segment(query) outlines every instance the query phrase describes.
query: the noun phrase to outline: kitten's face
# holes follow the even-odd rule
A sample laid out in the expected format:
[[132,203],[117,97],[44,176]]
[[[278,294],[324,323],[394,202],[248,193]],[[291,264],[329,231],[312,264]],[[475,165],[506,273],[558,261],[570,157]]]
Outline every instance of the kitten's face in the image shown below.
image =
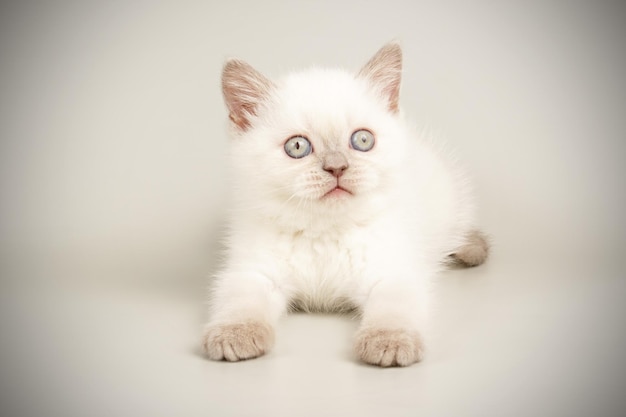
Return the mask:
[[[341,71],[316,70],[293,74],[276,85],[255,72],[236,79],[230,85],[225,70],[225,95],[235,130],[233,149],[234,164],[239,184],[246,189],[240,192],[256,194],[255,200],[272,201],[274,207],[289,209],[353,209],[383,195],[392,182],[395,169],[401,162],[404,149],[404,133],[397,119],[397,99],[394,103],[382,88],[377,88],[367,76],[358,77]],[[229,103],[229,86],[237,90],[243,99]],[[244,102],[256,92],[262,98],[252,103]]]
[[257,168],[254,181],[262,182],[266,191],[277,198],[312,201],[322,204],[337,204],[358,196],[363,196],[384,186],[393,167],[394,157],[398,152],[393,146],[402,146],[394,137],[398,135],[394,118],[367,90],[363,83],[342,72],[314,71],[291,76],[278,86],[274,97],[270,100],[248,132],[237,144],[243,157],[254,161]]

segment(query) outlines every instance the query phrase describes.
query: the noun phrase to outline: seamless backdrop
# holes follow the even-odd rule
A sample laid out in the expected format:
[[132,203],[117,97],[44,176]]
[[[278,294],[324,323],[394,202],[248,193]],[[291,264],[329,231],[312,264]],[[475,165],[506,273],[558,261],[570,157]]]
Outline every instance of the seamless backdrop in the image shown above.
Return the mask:
[[[533,1],[226,1],[62,1],[3,2],[0,8],[0,410],[2,415],[320,415],[551,415],[625,415],[626,286],[622,261],[626,247],[624,216],[626,212],[626,8],[623,2]],[[225,192],[226,116],[219,87],[220,69],[226,57],[241,57],[271,78],[310,65],[339,66],[357,71],[380,46],[393,39],[400,41],[405,55],[401,102],[407,117],[439,134],[472,172],[479,198],[481,222],[494,241],[493,257],[484,267],[442,275],[438,324],[442,332],[425,363],[407,369],[382,371],[357,365],[350,356],[350,336],[355,323],[343,317],[294,316],[284,319],[275,353],[258,361],[232,365],[204,361],[196,349],[203,316],[204,286],[216,263]]]

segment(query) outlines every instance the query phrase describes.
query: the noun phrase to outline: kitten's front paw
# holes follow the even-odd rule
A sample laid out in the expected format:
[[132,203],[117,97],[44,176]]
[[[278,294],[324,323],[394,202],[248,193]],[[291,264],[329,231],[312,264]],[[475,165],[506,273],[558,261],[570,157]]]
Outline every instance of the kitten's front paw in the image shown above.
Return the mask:
[[361,360],[366,363],[383,367],[396,366],[407,366],[422,359],[423,351],[423,345],[417,332],[400,329],[368,328],[363,328],[357,334],[355,348],[356,353]]
[[254,358],[263,355],[270,349],[273,344],[274,338],[274,332],[272,327],[268,323],[257,321],[250,321],[232,324],[210,325],[205,329],[205,333],[203,339],[203,347],[206,354],[210,359],[217,360],[237,361]]

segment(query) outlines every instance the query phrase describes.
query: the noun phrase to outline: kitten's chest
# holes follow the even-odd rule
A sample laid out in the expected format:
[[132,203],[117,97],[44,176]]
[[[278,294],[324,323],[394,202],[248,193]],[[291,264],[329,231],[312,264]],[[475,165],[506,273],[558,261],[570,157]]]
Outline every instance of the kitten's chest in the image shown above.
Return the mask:
[[282,256],[285,268],[284,284],[299,302],[301,307],[308,309],[325,310],[336,308],[336,304],[353,298],[364,280],[369,248],[358,234],[350,234],[312,238],[304,236],[292,236],[283,247]]

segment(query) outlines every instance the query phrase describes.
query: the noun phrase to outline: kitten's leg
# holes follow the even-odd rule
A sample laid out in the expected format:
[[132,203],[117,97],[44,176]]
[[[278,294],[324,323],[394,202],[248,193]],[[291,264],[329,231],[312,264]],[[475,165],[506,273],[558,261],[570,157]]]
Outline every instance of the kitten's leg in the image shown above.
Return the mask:
[[420,292],[418,286],[406,283],[389,281],[382,281],[374,286],[362,308],[363,315],[361,325],[356,335],[355,352],[360,359],[369,364],[385,367],[392,366],[407,366],[422,359],[423,349],[422,339],[419,330],[424,328],[426,312],[426,296]]
[[488,256],[489,250],[489,243],[485,235],[477,230],[472,230],[467,234],[465,243],[455,251],[455,253],[451,255],[454,260],[464,266],[473,267],[484,263]]
[[210,359],[217,360],[237,361],[254,358],[263,355],[273,346],[274,338],[274,327],[279,317],[286,309],[286,298],[275,286],[271,280],[259,273],[253,272],[229,273],[220,275],[214,289],[209,323],[205,327],[202,344],[206,354]]

